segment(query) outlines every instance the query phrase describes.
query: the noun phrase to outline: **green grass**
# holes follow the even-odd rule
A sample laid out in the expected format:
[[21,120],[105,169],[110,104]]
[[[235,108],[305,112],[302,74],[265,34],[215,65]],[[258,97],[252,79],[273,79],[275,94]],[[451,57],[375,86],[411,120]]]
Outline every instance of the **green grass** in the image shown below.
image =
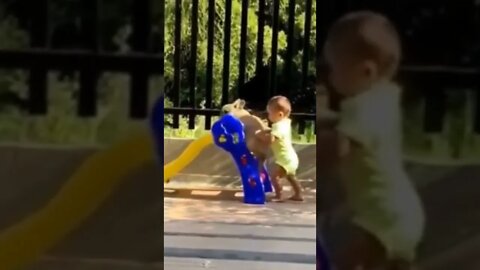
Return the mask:
[[[469,163],[480,163],[480,135],[476,135],[471,132],[470,133],[460,134],[452,139],[452,125],[447,124],[445,130],[441,133],[433,135],[423,133],[422,122],[415,122],[409,121],[405,123],[404,146],[404,151],[406,159],[434,163],[448,164]],[[179,123],[179,128],[175,129],[171,127],[165,126],[164,133],[165,138],[191,139],[195,139],[209,132],[205,128],[205,117],[199,116],[195,118],[195,129],[188,129],[188,117],[181,117]],[[293,138],[295,144],[315,144],[316,137],[313,128],[312,123],[308,123],[304,134],[298,134],[298,125],[294,125],[293,129],[294,131]],[[212,117],[213,124],[219,117]],[[455,141],[455,138],[461,140],[460,142]],[[170,122],[171,117],[167,117]]]
[[[195,139],[209,132],[210,131],[205,129],[205,116],[196,116],[195,119],[195,129],[188,129],[188,117],[181,117],[179,123],[179,128],[175,129],[171,127],[166,126],[164,130],[164,136],[167,138]],[[294,143],[301,144],[315,144],[316,138],[314,132],[313,123],[307,123],[306,128],[304,134],[298,134],[298,124],[294,124],[292,128],[293,132],[292,138],[294,141]],[[217,117],[212,117],[212,124],[219,119]],[[168,120],[171,121],[171,116]]]

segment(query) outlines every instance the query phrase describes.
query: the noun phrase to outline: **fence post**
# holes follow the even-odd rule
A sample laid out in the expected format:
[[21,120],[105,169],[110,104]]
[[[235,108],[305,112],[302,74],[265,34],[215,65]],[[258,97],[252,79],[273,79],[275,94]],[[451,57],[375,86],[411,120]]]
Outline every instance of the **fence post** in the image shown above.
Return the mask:
[[100,49],[98,36],[99,30],[99,0],[82,0],[82,32],[85,43],[84,44],[84,48],[90,51],[93,55],[89,56],[89,60],[87,65],[82,67],[80,71],[80,90],[78,102],[78,115],[86,117],[95,116],[97,112],[97,91],[98,73],[96,61],[96,55]]
[[165,40],[165,0],[159,0],[159,14],[160,18],[159,33],[160,44],[159,48],[160,58],[164,61],[161,61],[160,71],[160,75],[163,83],[161,86],[161,94],[163,97],[164,85],[164,72],[165,66],[164,60]]
[[[133,3],[133,30],[132,47],[135,52],[140,52],[144,53],[149,52],[150,47],[151,29],[151,0],[135,0]],[[133,118],[138,118],[142,119],[146,117],[148,113],[148,100],[149,78],[149,74],[143,71],[140,68],[131,73],[130,105],[130,116]]]
[[[182,30],[181,32],[182,24],[182,0],[175,0],[175,12],[174,49],[175,47],[174,56],[174,71],[173,94],[173,107],[180,107],[181,73],[181,36]],[[173,118],[173,128],[179,128],[179,115],[174,113]]]
[[279,19],[280,0],[273,0],[273,13],[272,34],[272,41],[270,70],[269,95],[267,96],[273,96],[277,89],[277,65],[278,43]]
[[[238,81],[238,85],[237,89],[241,89],[239,88],[242,87],[245,82],[246,66],[246,56],[247,42],[248,18],[249,0],[242,0],[241,21],[240,45],[239,74]],[[238,97],[239,93],[237,92],[236,96]]]
[[305,22],[304,27],[305,31],[304,36],[303,52],[302,65],[302,81],[301,88],[304,92],[307,89],[308,85],[308,74],[310,45],[311,29],[312,4],[312,0],[306,0]]
[[[214,52],[214,45],[215,39],[214,41],[215,17],[215,0],[209,0],[208,3],[208,38],[207,36],[208,41],[207,48],[206,79],[205,108],[212,108],[213,102],[212,103],[213,97],[213,74]],[[206,115],[205,124],[205,128],[210,130],[211,124],[211,117]]]
[[[288,20],[287,25],[288,23],[287,30],[287,49],[285,63],[284,72],[285,88],[287,89],[282,89],[282,91],[286,96],[290,96],[292,84],[292,81],[290,77],[292,73],[293,57],[295,46],[295,36],[294,38],[295,30],[295,8],[296,0],[288,0]],[[307,29],[304,30],[307,31]]]
[[221,101],[223,105],[229,102],[229,86],[230,68],[229,70],[230,62],[230,49],[231,27],[232,5],[232,0],[225,0],[225,10],[224,33],[224,53],[223,70],[222,75],[223,79],[222,90],[222,99]]
[[[32,68],[30,69],[29,86],[29,110],[31,114],[46,114],[48,111],[47,101],[48,75],[47,69],[40,63],[32,63]],[[35,49],[44,49],[48,47],[49,35],[49,0],[37,0],[32,2],[31,11],[32,20],[31,39],[31,47]]]
[[[189,104],[192,109],[196,109],[197,106],[196,101],[197,75],[196,71],[197,57],[197,51],[198,29],[198,10],[199,0],[192,0],[191,17],[192,24],[191,27],[191,36],[190,57],[190,61],[189,80],[190,88],[189,97],[190,101]],[[195,116],[194,112],[189,114],[188,129],[195,129]]]

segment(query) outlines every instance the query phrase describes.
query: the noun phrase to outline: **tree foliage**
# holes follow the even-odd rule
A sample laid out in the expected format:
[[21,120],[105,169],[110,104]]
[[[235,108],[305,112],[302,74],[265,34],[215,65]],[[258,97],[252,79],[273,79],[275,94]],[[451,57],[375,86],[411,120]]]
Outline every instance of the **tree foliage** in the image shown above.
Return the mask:
[[[208,26],[208,1],[199,1],[198,36],[197,50],[194,56],[190,47],[192,32],[192,18],[191,13],[192,5],[191,1],[182,1],[181,46],[181,71],[182,76],[181,87],[181,99],[189,104],[187,99],[188,89],[189,64],[193,56],[197,58],[197,82],[196,87],[199,99],[195,101],[199,106],[205,96],[207,50],[208,42],[207,32]],[[215,22],[213,86],[214,90],[213,95],[215,102],[218,106],[221,98],[222,77],[224,50],[225,0],[215,1]],[[232,7],[230,49],[230,67],[229,88],[231,92],[238,87],[240,48],[240,41],[242,0],[232,0]],[[165,76],[167,83],[166,90],[169,91],[173,85],[175,42],[175,0],[166,0],[165,68]],[[258,0],[249,1],[247,30],[246,71],[247,81],[255,76],[258,33]],[[305,9],[304,3],[297,3],[295,10],[295,42],[297,46],[293,59],[295,64],[295,70],[292,79],[299,78],[301,71],[301,59],[302,55],[301,44],[304,35]],[[280,30],[278,36],[278,45],[279,53],[277,57],[279,68],[278,72],[280,75],[285,58],[285,51],[287,47],[286,24],[288,17],[288,0],[280,0]],[[267,66],[271,58],[272,32],[271,20],[267,19],[264,32],[263,64]],[[315,15],[312,20],[310,44],[313,52],[315,45]],[[313,53],[310,53],[311,64],[309,73],[314,75]],[[266,5],[267,18],[271,18],[272,6]],[[315,5],[312,12],[315,14]]]

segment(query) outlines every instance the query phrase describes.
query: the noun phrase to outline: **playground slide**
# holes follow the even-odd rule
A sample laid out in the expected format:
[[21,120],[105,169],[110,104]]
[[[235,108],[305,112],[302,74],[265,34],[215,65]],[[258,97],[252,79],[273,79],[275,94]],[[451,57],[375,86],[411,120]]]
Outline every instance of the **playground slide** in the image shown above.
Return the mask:
[[42,209],[27,217],[22,221],[5,230],[0,233],[0,265],[2,270],[16,270],[23,269],[55,245],[69,233],[76,228],[97,209],[127,175],[144,164],[152,160],[154,156],[153,149],[154,149],[150,133],[136,135],[105,150],[95,154],[85,161],[71,177],[52,200]]
[[182,153],[179,157],[165,165],[164,166],[164,181],[167,182],[175,175],[182,170],[194,160],[200,153],[204,148],[212,144],[213,144],[213,138],[211,134],[206,134],[200,138],[190,143],[187,147]]

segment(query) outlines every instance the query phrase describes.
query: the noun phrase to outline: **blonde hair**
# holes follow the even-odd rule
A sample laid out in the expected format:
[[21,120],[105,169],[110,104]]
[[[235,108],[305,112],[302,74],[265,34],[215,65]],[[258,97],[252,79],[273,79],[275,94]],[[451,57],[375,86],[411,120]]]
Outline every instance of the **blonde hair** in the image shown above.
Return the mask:
[[271,98],[268,103],[268,106],[273,108],[274,110],[279,111],[285,114],[286,117],[290,116],[291,110],[291,104],[289,100],[289,99],[284,96],[275,96]]
[[346,14],[334,23],[327,36],[327,43],[325,47],[326,51],[336,50],[340,49],[342,53],[351,55],[359,58],[372,60],[379,66],[380,76],[391,77],[396,74],[401,58],[401,47],[399,35],[392,23],[383,15],[370,11],[359,11]]

